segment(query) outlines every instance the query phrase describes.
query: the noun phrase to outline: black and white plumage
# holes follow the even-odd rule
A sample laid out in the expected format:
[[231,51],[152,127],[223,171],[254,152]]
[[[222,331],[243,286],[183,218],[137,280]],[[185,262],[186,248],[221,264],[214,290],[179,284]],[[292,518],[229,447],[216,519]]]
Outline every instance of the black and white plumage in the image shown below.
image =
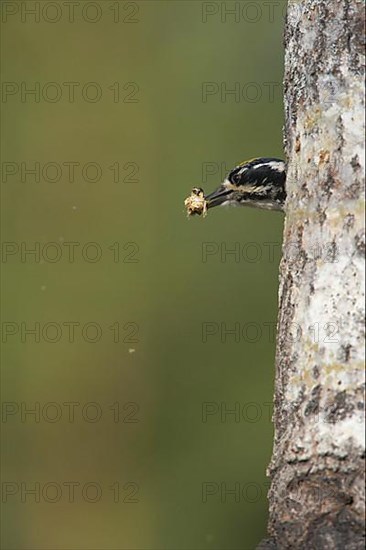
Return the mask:
[[207,205],[207,209],[221,205],[244,205],[271,210],[283,210],[285,205],[286,195],[285,183],[286,179],[286,165],[283,160],[275,158],[258,158],[243,162],[230,171],[221,185],[213,192],[204,197]]

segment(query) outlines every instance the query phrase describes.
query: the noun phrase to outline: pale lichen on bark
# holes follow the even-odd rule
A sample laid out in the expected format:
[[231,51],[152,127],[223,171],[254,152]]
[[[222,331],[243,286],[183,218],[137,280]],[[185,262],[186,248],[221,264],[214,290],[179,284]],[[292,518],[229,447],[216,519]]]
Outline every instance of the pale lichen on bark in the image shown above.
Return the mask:
[[274,450],[269,470],[271,476],[269,538],[260,547],[322,549],[363,549],[364,523],[364,285],[365,263],[364,190],[364,53],[363,2],[356,0],[304,0],[289,3],[285,35],[285,143],[288,162],[286,215],[282,261],[280,271],[280,296],[276,367]]

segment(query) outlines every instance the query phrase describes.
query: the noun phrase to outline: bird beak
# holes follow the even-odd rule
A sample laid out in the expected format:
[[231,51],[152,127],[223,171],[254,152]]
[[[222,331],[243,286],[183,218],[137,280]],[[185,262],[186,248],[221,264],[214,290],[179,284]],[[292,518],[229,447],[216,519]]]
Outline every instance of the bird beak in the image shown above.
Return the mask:
[[214,191],[208,195],[204,196],[207,204],[207,208],[211,208],[222,204],[228,200],[230,195],[232,192],[232,190],[226,188],[222,185],[221,185]]

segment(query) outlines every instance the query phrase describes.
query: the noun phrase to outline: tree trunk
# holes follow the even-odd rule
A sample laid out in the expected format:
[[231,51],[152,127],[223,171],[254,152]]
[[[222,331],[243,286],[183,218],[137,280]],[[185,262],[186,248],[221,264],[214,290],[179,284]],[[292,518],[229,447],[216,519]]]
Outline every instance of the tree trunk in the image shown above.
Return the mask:
[[276,365],[275,410],[275,437],[273,454],[269,470],[272,481],[270,493],[269,539],[262,542],[259,548],[344,549],[364,549],[364,310],[364,265],[365,247],[363,190],[364,186],[364,63],[363,1],[355,0],[305,0],[289,3],[285,33],[285,140],[288,163],[287,190],[288,194],[284,234],[283,255],[280,271],[280,294]]

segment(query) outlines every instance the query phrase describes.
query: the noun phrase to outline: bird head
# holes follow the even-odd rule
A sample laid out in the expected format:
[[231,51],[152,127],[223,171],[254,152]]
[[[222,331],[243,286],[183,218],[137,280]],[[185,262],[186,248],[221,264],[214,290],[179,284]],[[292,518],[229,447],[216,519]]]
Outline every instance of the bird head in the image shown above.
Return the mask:
[[242,163],[231,171],[217,189],[204,197],[208,209],[218,206],[225,205],[245,205],[272,210],[283,210],[286,197],[285,184],[286,175],[285,164],[283,160],[272,158],[258,158]]

